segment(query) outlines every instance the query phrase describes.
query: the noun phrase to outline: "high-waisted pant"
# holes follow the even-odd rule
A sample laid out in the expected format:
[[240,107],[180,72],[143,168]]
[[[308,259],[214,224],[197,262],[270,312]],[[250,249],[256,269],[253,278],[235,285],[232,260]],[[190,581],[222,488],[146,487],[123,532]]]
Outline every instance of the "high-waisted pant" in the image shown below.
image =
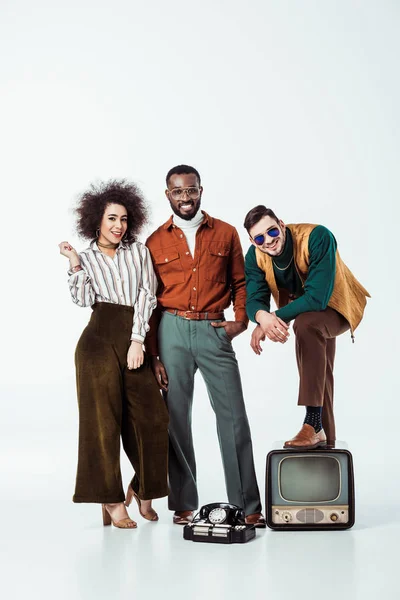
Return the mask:
[[168,495],[167,477],[168,445],[168,411],[146,357],[141,368],[129,370],[126,365],[132,327],[133,307],[104,303],[96,303],[89,323],[83,332],[77,346],[75,356],[79,413],[79,455],[74,502],[113,503],[121,502],[125,500],[120,471],[120,436],[125,450],[135,472],[131,485],[140,498],[145,500]]
[[343,316],[333,309],[329,307],[323,311],[303,313],[296,317],[293,328],[296,336],[296,354],[300,379],[298,404],[306,406],[322,406],[322,425],[329,441],[334,441],[336,437],[333,405],[334,387],[333,371],[337,336],[349,330],[349,323]]

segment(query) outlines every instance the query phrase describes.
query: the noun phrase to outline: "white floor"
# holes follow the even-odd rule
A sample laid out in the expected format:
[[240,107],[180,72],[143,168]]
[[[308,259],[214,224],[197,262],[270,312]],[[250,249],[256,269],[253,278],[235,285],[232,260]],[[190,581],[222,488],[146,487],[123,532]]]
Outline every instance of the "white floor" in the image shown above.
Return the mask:
[[140,522],[137,530],[133,532],[101,527],[99,511],[69,507],[62,503],[53,505],[46,522],[39,500],[28,508],[20,501],[19,519],[9,517],[3,520],[2,597],[8,600],[31,598],[83,599],[87,600],[130,597],[165,598],[270,598],[276,600],[302,599],[320,597],[327,599],[376,599],[381,595],[390,600],[398,598],[398,550],[399,523],[365,526],[370,507],[364,507],[357,526],[350,532],[320,533],[280,533],[268,531],[257,534],[257,539],[245,545],[225,546],[187,542],[182,539],[182,529],[172,525],[166,510],[160,510],[161,521],[156,524]]
[[[3,431],[1,446],[2,482],[9,493],[2,495],[0,594],[4,600],[41,599],[71,599],[94,600],[131,598],[224,598],[269,598],[273,600],[303,600],[311,598],[376,600],[380,596],[390,600],[399,599],[399,555],[400,517],[397,455],[386,446],[384,455],[377,446],[372,452],[361,441],[352,448],[356,466],[357,503],[356,526],[346,532],[276,532],[259,529],[255,540],[245,545],[227,546],[195,543],[183,540],[181,527],[172,525],[165,498],[154,502],[161,518],[158,523],[149,523],[140,518],[135,506],[130,515],[139,521],[137,531],[124,531],[102,526],[100,506],[94,505],[74,505],[71,501],[75,470],[75,437],[70,435],[69,427],[51,435],[45,430],[27,431],[16,441],[16,431]],[[207,463],[199,456],[201,503],[224,500],[218,453],[214,465],[210,465],[209,478],[205,472]],[[259,447],[256,458],[261,494],[264,486],[263,470],[265,451]],[[123,461],[124,479],[128,480],[129,466]],[[218,448],[211,445],[211,452],[216,453]],[[21,448],[21,439],[25,439],[26,446]]]

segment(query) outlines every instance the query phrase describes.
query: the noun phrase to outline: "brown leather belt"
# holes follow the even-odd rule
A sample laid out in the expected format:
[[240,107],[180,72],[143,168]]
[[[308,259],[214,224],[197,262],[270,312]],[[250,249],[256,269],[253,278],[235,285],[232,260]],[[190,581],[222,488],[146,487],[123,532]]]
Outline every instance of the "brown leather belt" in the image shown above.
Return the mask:
[[167,308],[165,311],[166,312],[182,317],[189,320],[211,320],[224,319],[224,312],[207,312],[185,311]]

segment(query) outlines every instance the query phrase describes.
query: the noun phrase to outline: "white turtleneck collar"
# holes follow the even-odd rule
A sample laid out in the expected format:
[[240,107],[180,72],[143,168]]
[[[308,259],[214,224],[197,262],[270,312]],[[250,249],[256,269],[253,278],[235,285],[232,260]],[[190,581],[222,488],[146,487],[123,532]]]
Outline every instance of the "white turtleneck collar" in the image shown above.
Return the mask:
[[200,209],[193,218],[189,220],[184,219],[175,214],[173,216],[173,221],[176,226],[183,230],[191,229],[195,227],[197,229],[204,219],[204,215]]
[[204,215],[200,209],[193,218],[189,220],[182,219],[182,218],[175,214],[173,216],[173,222],[176,226],[182,230],[185,235],[192,257],[194,257],[195,247],[195,240],[197,231],[204,219]]

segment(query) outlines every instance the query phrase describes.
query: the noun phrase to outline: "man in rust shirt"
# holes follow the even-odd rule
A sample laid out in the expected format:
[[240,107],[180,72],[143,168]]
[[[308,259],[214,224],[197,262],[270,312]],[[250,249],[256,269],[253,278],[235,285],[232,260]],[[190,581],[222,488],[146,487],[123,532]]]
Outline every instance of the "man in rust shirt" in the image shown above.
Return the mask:
[[[254,467],[251,436],[245,408],[239,370],[231,340],[246,330],[248,321],[245,308],[246,297],[243,254],[238,234],[234,227],[199,210],[203,190],[198,170],[186,165],[180,165],[170,170],[166,178],[167,187],[166,194],[174,214],[148,238],[146,243],[151,253],[159,284],[157,295],[159,304],[150,322],[150,330],[146,338],[146,350],[152,357],[153,370],[167,401],[170,417],[170,430],[169,479],[170,485],[169,508],[174,511],[173,523],[182,524],[190,522],[198,505],[196,478],[196,466],[191,427],[191,420],[195,373],[198,368],[204,379],[215,415],[229,502],[244,508],[247,522],[265,528]],[[236,320],[226,321],[223,312],[232,302]]]

